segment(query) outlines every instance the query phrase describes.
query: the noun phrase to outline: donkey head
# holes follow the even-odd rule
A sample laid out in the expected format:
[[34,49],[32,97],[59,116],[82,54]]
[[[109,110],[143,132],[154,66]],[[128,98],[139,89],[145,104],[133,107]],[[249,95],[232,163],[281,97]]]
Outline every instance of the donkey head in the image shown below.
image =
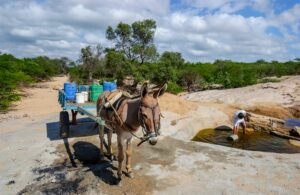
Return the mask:
[[167,84],[166,83],[158,86],[152,89],[148,89],[148,83],[144,83],[141,89],[141,95],[140,116],[141,124],[146,131],[146,134],[149,138],[149,143],[154,146],[157,142],[157,137],[160,133],[160,121],[161,113],[160,108],[158,102],[158,97],[162,95],[163,95],[167,88]]

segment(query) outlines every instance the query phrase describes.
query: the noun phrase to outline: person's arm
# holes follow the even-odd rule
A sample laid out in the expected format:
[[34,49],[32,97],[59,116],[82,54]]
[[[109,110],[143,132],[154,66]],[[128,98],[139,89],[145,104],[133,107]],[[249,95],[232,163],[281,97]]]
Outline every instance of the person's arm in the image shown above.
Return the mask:
[[243,130],[243,134],[247,133],[246,132],[246,122],[244,122],[242,126]]

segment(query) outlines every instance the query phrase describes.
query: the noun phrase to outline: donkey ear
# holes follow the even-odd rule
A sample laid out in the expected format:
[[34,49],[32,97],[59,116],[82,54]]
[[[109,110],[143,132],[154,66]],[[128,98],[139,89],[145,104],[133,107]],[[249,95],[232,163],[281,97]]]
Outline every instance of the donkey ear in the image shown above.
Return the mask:
[[146,82],[144,82],[141,88],[140,94],[141,92],[141,97],[145,97],[148,93],[148,83]]
[[167,89],[167,83],[165,83],[156,87],[158,88],[153,90],[154,94],[153,92],[153,97],[156,98],[163,95]]

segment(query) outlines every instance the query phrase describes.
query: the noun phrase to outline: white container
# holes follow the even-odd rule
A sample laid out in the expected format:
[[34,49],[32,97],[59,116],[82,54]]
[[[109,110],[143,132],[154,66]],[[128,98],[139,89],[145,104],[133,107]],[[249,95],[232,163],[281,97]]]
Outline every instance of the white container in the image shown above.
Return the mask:
[[84,95],[84,101],[87,102],[88,100],[88,92],[86,91],[82,91],[84,92],[80,92]]
[[86,102],[84,100],[84,94],[80,93],[76,93],[76,103],[80,103],[78,104],[82,103]]
[[239,139],[238,135],[234,134],[230,134],[232,135],[228,136],[228,140],[235,141],[237,141]]

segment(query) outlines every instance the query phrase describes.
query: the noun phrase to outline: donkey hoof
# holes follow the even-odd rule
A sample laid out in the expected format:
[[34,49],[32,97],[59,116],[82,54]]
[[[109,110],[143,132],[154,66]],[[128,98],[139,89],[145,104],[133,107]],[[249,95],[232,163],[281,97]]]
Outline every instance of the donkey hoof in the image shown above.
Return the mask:
[[128,172],[126,175],[127,177],[133,179],[134,177],[134,176],[133,172]]
[[122,172],[120,175],[118,172],[117,177],[117,179],[120,180],[122,179]]
[[119,187],[123,186],[122,185],[121,179],[118,179],[116,185]]

